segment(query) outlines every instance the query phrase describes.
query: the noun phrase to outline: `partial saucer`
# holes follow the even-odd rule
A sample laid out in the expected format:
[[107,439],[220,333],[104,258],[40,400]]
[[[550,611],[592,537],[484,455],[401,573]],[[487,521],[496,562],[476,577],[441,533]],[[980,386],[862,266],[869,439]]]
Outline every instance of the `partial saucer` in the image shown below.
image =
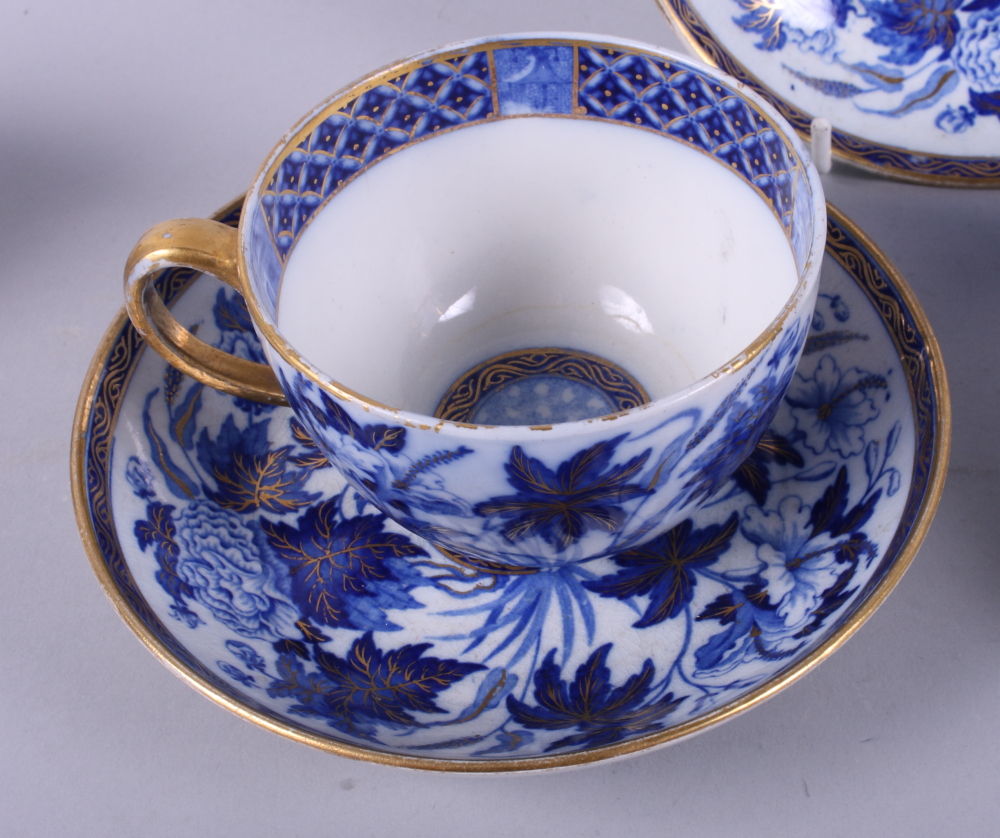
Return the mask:
[[[239,715],[278,733],[340,755],[413,768],[469,772],[528,770],[579,764],[629,754],[693,734],[759,703],[815,666],[854,633],[898,582],[925,535],[943,487],[950,437],[950,407],[937,344],[916,299],[893,267],[859,230],[832,207],[820,298],[802,360],[771,429],[737,474],[693,517],[650,543],[607,559],[543,570],[500,566],[440,552],[392,522],[358,496],[317,450],[289,410],[226,396],[188,379],[148,351],[122,313],[112,324],[94,358],[79,402],[72,451],[72,483],[79,526],[93,569],[122,618],[159,659],[198,690]],[[260,349],[244,307],[231,289],[193,271],[171,269],[157,280],[179,320],[218,347],[258,361]],[[218,216],[235,225],[238,202]],[[749,409],[756,394],[740,394]]]
[[1000,187],[1000,9],[995,2],[888,3],[865,0],[658,0],[663,10],[702,58],[737,78],[770,101],[801,135],[808,137],[813,117],[826,117],[833,125],[833,153],[843,160],[893,178],[949,186]]

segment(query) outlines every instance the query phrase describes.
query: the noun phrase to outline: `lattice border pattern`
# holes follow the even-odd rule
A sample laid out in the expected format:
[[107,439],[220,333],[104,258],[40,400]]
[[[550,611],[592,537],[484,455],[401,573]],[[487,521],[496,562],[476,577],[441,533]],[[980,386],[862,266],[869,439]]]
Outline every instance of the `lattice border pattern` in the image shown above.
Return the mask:
[[[494,119],[521,118],[500,116],[496,77],[492,70],[491,53],[524,46],[524,41],[490,45],[490,49],[426,63],[360,93],[323,120],[282,159],[260,192],[260,205],[272,243],[282,263],[314,213],[364,169],[404,147],[437,132]],[[647,53],[598,45],[564,44],[575,49],[575,77],[569,84],[578,92],[573,114],[537,114],[537,116],[596,118],[664,132],[702,150],[736,172],[763,195],[787,229],[793,228],[796,181],[806,182],[802,163],[767,119],[729,87],[690,68]]]
[[[833,153],[847,161],[897,179],[944,185],[994,188],[1000,186],[1000,158],[966,158],[922,153],[871,142],[855,135],[835,129],[832,133]],[[683,0],[658,0],[692,43],[704,59],[745,84],[772,104],[803,138],[809,139],[812,117],[773,92],[728,53],[697,13]]]
[[494,115],[494,103],[490,68],[486,52],[476,52],[425,65],[362,93],[327,118],[283,160],[261,192],[260,203],[273,241],[281,259],[285,260],[295,240],[318,208],[362,169],[398,149],[437,131],[483,120]]
[[579,97],[580,113],[651,128],[677,137],[719,159],[765,195],[786,228],[792,224],[796,169],[805,177],[801,162],[789,152],[781,137],[765,118],[729,88],[692,70],[674,67],[671,62],[644,54],[604,48],[582,48],[578,49]]

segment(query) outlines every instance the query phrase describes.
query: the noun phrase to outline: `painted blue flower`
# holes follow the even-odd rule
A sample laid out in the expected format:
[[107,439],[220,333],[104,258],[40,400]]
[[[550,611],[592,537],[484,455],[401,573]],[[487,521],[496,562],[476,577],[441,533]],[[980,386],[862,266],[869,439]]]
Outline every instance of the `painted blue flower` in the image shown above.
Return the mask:
[[767,597],[789,634],[798,633],[811,618],[822,598],[824,592],[834,585],[843,570],[829,539],[813,539],[811,508],[794,495],[782,499],[777,510],[768,512],[757,506],[747,506],[742,522],[742,532],[756,548],[756,556],[763,566],[760,575],[766,584]]
[[1000,7],[993,3],[993,8],[985,8],[970,16],[960,34],[955,49],[954,64],[963,73],[972,89],[981,92],[996,92],[1000,87]]
[[194,599],[212,613],[216,620],[242,636],[273,641],[297,634],[295,624],[300,615],[283,589],[287,582],[286,572],[267,555],[261,537],[250,529],[237,514],[204,501],[195,501],[176,516],[176,540],[179,548],[176,560],[176,574],[188,587]]
[[801,648],[803,641],[789,631],[768,600],[768,595],[761,582],[756,582],[720,595],[697,616],[698,621],[717,620],[723,628],[695,651],[696,675],[714,677],[731,672],[744,664],[763,661],[775,662],[789,658]]
[[568,747],[586,748],[598,747],[662,729],[662,719],[674,710],[684,699],[675,699],[671,692],[648,702],[655,671],[652,660],[646,659],[640,672],[629,677],[621,686],[613,687],[606,659],[612,647],[610,643],[599,647],[578,669],[572,683],[562,680],[562,668],[555,663],[555,649],[549,652],[534,678],[534,707],[510,695],[506,698],[508,710],[515,721],[529,729],[578,731],[549,744],[546,752]]
[[152,472],[148,465],[141,461],[135,456],[129,456],[125,471],[125,476],[135,495],[142,499],[152,499],[155,495]]
[[964,132],[976,122],[976,112],[962,104],[956,108],[949,106],[936,117],[935,124],[939,129],[955,134]]
[[185,606],[175,602],[170,605],[168,611],[173,619],[186,624],[189,629],[194,629],[199,625],[204,624],[204,621],[194,612]]
[[877,44],[891,48],[889,53],[882,55],[882,59],[898,65],[912,65],[921,60],[928,50],[938,46],[941,51],[937,58],[941,60],[948,58],[956,43],[960,25],[956,14],[964,0],[859,0],[876,24],[865,36]]
[[833,357],[826,354],[821,360],[812,376],[808,377],[798,372],[789,388],[786,396],[796,428],[805,435],[805,445],[815,453],[820,454],[827,450],[835,451],[845,458],[862,453],[864,449],[864,434],[862,426],[879,416],[879,410],[868,393],[873,390],[887,390],[886,378],[855,368],[841,371]]
[[294,697],[301,703],[295,708],[299,713],[323,717],[333,726],[344,729],[365,721],[410,726],[421,725],[413,713],[440,714],[447,712],[435,703],[438,694],[470,674],[487,668],[480,664],[423,656],[432,644],[407,645],[385,652],[375,644],[370,631],[354,642],[344,658],[317,648],[315,656],[320,671],[307,675],[301,662],[293,655],[282,655],[278,661],[279,678],[271,682],[267,692],[273,697]]
[[698,571],[714,563],[728,549],[737,530],[738,517],[735,511],[725,523],[710,525],[702,529],[694,529],[692,520],[688,519],[662,535],[643,545],[617,554],[612,559],[623,569],[614,574],[583,583],[586,588],[603,596],[624,600],[639,596],[650,596],[643,616],[633,624],[637,629],[652,626],[679,615],[692,599],[698,579]]
[[266,673],[266,665],[263,657],[254,650],[254,648],[244,642],[233,639],[228,639],[225,644],[226,648],[236,657],[243,662],[248,669],[258,671],[262,673]]
[[340,515],[338,497],[311,507],[292,525],[262,519],[261,525],[273,549],[288,566],[291,578],[291,596],[305,616],[321,624],[337,628],[391,630],[399,628],[386,617],[386,608],[416,608],[418,604],[407,591],[424,579],[409,566],[409,558],[429,555],[405,535],[384,531],[384,515],[360,515],[345,519]]
[[623,464],[610,465],[615,450],[626,434],[580,451],[553,471],[538,459],[527,456],[520,446],[515,446],[505,467],[510,484],[518,494],[491,498],[474,506],[475,514],[486,517],[496,516],[506,520],[501,531],[509,541],[514,542],[537,535],[560,551],[574,544],[590,530],[615,533],[626,518],[622,503],[648,493],[643,486],[628,481],[636,478],[651,453],[651,448]]
[[257,688],[254,677],[242,671],[236,667],[224,661],[217,661],[217,665],[224,673],[244,686],[250,688]]

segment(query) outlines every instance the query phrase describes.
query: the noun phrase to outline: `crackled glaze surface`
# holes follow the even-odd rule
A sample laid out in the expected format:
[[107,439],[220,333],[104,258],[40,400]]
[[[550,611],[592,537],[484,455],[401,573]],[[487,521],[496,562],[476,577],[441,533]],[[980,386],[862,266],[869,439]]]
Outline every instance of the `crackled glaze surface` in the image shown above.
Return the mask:
[[[249,717],[344,754],[426,766],[423,760],[505,761],[550,756],[569,763],[595,749],[664,741],[759,690],[841,633],[891,570],[922,513],[935,451],[936,387],[923,338],[903,300],[863,245],[833,221],[820,298],[801,360],[765,438],[706,506],[654,541],[598,561],[544,570],[504,567],[443,554],[382,515],[333,470],[290,411],[224,396],[185,378],[147,351],[127,325],[108,352],[87,417],[85,462],[90,522],[101,548],[100,573],[145,640],[209,694],[233,702]],[[159,280],[180,319],[220,347],[252,359],[261,353],[245,310],[229,289],[177,269]],[[371,429],[370,437],[392,441],[388,429]]]

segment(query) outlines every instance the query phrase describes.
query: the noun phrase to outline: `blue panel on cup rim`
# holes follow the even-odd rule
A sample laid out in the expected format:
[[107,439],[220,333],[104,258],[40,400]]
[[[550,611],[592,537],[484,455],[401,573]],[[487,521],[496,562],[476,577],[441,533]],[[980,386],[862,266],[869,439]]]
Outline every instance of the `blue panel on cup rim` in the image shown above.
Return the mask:
[[499,49],[494,52],[500,113],[504,116],[535,114],[571,114],[573,107],[574,60],[572,47],[538,45]]
[[512,41],[476,46],[461,54],[444,52],[362,82],[314,117],[314,126],[296,147],[276,162],[258,197],[278,255],[283,263],[311,217],[358,173],[387,156],[433,134],[493,119],[528,116],[606,120],[664,134],[709,154],[765,196],[786,230],[801,273],[813,231],[807,201],[796,202],[797,185],[803,182],[802,164],[788,138],[782,136],[771,117],[745,100],[739,92],[693,65],[641,50],[554,39],[545,41]]

